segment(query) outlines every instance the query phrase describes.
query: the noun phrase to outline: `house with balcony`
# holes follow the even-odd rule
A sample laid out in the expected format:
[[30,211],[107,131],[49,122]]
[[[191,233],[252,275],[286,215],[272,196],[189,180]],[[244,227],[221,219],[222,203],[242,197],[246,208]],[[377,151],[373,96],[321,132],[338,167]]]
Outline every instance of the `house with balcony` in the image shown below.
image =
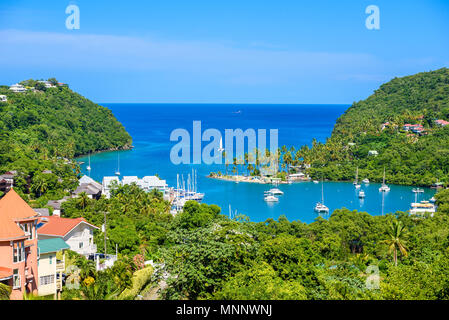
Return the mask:
[[7,96],[5,95],[0,95],[0,102],[7,102]]
[[57,253],[71,248],[62,238],[50,238],[52,239],[38,240],[38,273],[39,277],[38,286],[38,296],[47,296],[52,295],[56,298],[58,298],[62,289],[62,274],[65,269],[65,255],[62,255],[62,259],[57,259]]
[[37,251],[38,253],[37,236],[37,232],[38,214],[12,189],[8,191],[4,197],[0,199],[0,282],[11,287],[11,293],[10,298],[16,300],[22,299],[24,295],[30,293],[37,294],[38,278]]
[[40,217],[39,225],[41,226],[37,230],[39,240],[42,240],[56,238],[60,238],[66,242],[71,247],[69,249],[87,257],[96,253],[97,249],[96,245],[94,243],[93,234],[94,230],[99,228],[89,223],[83,218],[69,219],[71,218],[64,218],[55,215],[47,217]]
[[10,86],[9,90],[11,90],[13,92],[18,93],[22,93],[27,91],[27,90],[23,85],[19,84],[14,84]]

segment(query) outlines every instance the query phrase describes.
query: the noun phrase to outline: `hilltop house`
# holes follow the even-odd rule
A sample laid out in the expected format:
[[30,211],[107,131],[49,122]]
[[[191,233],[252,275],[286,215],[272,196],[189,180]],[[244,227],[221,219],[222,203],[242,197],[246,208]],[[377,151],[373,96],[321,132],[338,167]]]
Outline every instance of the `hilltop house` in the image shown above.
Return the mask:
[[5,95],[0,95],[0,102],[7,102],[7,96]]
[[440,126],[443,127],[449,124],[449,122],[444,120],[438,119],[439,120],[435,120],[435,124]]
[[62,274],[65,269],[65,255],[61,261],[57,259],[56,255],[58,252],[71,248],[62,238],[50,238],[52,239],[38,240],[38,272],[39,276],[38,291],[38,296],[45,296],[52,295],[57,298],[62,289]]
[[97,249],[95,244],[93,242],[93,230],[99,228],[89,223],[83,218],[69,219],[71,218],[62,218],[58,216],[51,216],[49,217],[41,217],[40,220],[41,226],[37,229],[38,235],[38,239],[40,240],[56,238],[61,238],[70,246],[70,250],[74,251],[82,255],[88,256],[96,253]]
[[0,191],[7,193],[13,186],[14,182],[14,178],[16,174],[16,172],[14,171],[9,171],[1,175],[0,176]]
[[46,81],[37,81],[40,83],[44,84],[46,88],[52,88],[57,87],[51,83],[52,82]]
[[386,122],[382,124],[381,129],[382,130],[383,130],[391,124],[388,122]]
[[11,90],[13,92],[18,93],[22,93],[27,91],[27,90],[23,85],[19,84],[14,84],[10,86],[9,90]]
[[378,151],[374,150],[369,150],[368,155],[369,156],[377,156],[378,155]]
[[10,298],[20,300],[27,293],[37,293],[38,277],[38,266],[37,262],[38,242],[36,233],[38,217],[37,213],[12,189],[0,200],[0,282],[8,285],[12,287]]

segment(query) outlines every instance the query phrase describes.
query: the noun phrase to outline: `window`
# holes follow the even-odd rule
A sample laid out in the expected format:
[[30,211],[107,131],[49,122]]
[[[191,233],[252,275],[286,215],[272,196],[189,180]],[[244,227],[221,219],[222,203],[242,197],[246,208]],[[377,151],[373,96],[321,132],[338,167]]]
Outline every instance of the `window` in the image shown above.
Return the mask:
[[46,276],[41,276],[40,279],[40,285],[46,285],[54,283],[54,275],[48,275]]
[[14,269],[13,272],[13,289],[16,289],[21,288],[21,278],[19,274],[18,269]]
[[49,257],[49,264],[52,264],[53,257],[51,254]]
[[79,249],[83,248],[83,242],[79,242]]
[[20,228],[24,231],[26,236],[28,236],[28,239],[34,239],[33,231],[33,227],[32,223],[22,223],[24,224],[19,224]]
[[22,242],[16,242],[14,243],[13,244],[13,261],[14,263],[23,262],[25,258],[25,250],[24,243]]

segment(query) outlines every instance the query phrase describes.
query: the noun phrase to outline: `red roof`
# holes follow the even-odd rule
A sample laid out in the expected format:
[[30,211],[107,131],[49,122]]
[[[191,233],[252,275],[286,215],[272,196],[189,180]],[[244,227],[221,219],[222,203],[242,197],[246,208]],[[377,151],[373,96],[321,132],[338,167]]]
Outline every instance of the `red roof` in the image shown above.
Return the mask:
[[438,124],[443,125],[448,125],[449,123],[448,121],[442,120],[439,119],[439,120],[434,121]]
[[[59,236],[63,237],[81,223],[86,223],[94,228],[99,229],[99,228],[89,223],[83,218],[78,218],[74,219],[68,218],[62,218],[56,215],[48,217],[43,217],[49,220],[41,227],[37,230],[38,234],[45,235],[50,235]],[[45,222],[45,219],[41,219],[41,222]]]
[[36,212],[12,189],[0,200],[0,239],[9,240],[21,238],[25,237],[24,231],[18,226],[16,222],[29,219],[34,219],[38,216]]

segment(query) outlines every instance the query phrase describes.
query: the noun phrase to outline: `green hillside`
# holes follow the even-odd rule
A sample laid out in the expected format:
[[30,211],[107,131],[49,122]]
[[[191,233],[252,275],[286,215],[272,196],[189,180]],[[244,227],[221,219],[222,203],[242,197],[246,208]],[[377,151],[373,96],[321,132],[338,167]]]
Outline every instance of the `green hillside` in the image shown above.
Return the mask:
[[[302,148],[302,157],[305,163],[311,164],[310,172],[314,178],[322,177],[335,180],[352,180],[357,166],[359,167],[359,178],[381,181],[384,166],[387,172],[388,183],[430,185],[437,181],[449,182],[449,125],[443,127],[437,124],[435,120],[449,120],[449,69],[443,68],[438,70],[395,79],[383,85],[365,100],[354,103],[337,121],[331,136],[325,144],[315,143],[313,149]],[[421,125],[423,131],[416,133],[402,129],[404,124]],[[370,150],[377,151],[378,155],[369,155]]]
[[[29,80],[21,82],[28,90],[24,92],[13,93],[8,86],[0,86],[0,95],[6,96],[7,102],[0,102],[0,174],[8,170],[19,171],[15,182],[19,192],[28,193],[33,197],[39,197],[48,191],[55,193],[73,188],[76,183],[75,174],[79,169],[76,163],[70,160],[76,156],[96,151],[122,149],[131,148],[132,139],[120,122],[118,122],[110,110],[94,103],[68,88],[67,85],[58,84],[57,79],[50,79],[51,87],[46,88],[43,83],[33,80]],[[42,170],[50,170],[53,174],[42,174]]]

